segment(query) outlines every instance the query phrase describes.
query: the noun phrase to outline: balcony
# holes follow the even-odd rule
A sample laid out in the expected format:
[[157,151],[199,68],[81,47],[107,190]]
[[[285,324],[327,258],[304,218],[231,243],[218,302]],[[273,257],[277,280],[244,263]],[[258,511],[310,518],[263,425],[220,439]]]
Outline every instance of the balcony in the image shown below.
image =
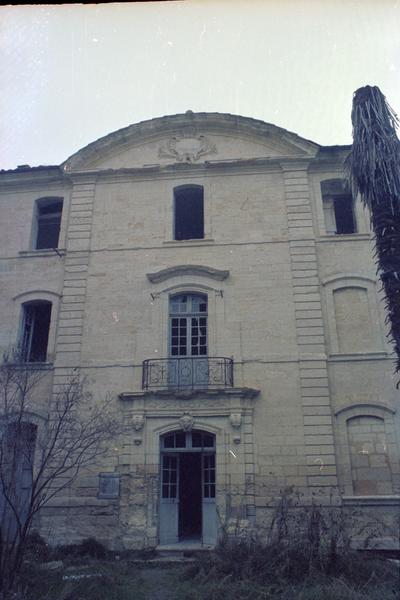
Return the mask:
[[148,359],[143,361],[142,382],[142,390],[193,390],[227,388],[233,387],[233,359],[222,357],[182,357],[178,358]]

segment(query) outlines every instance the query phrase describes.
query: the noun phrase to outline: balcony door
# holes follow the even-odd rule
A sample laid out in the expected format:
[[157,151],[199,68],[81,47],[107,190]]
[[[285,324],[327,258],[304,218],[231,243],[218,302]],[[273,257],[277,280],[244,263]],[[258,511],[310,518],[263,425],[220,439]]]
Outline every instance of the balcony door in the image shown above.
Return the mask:
[[179,388],[202,387],[206,386],[209,379],[208,371],[207,317],[207,296],[202,294],[188,294],[173,295],[170,300],[169,329],[169,362],[168,377],[170,386]]

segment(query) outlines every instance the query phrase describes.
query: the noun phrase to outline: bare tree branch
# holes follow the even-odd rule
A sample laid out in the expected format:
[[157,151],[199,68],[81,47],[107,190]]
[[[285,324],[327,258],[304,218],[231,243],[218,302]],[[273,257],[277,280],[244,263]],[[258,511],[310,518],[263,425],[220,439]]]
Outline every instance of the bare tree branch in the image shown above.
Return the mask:
[[73,484],[82,468],[92,464],[107,451],[108,445],[118,432],[118,425],[113,416],[111,399],[93,402],[93,398],[87,390],[87,383],[74,372],[54,394],[39,403],[35,402],[40,382],[49,373],[32,363],[22,363],[18,352],[11,352],[4,356],[0,368],[0,593],[5,597],[13,589],[23,560],[27,539],[35,515],[55,496]]

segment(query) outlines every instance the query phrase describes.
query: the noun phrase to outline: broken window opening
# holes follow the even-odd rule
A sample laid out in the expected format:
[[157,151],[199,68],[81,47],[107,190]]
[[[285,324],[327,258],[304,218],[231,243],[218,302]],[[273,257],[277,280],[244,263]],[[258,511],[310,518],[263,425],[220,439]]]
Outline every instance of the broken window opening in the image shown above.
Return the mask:
[[61,221],[63,202],[61,198],[51,198],[47,199],[41,199],[37,201],[36,214],[36,230],[35,249],[44,249],[57,248],[58,246]]
[[351,194],[346,191],[345,182],[339,179],[335,180],[328,180],[321,182],[321,190],[322,194],[326,233],[329,234],[349,234],[356,233],[356,223],[354,211],[354,200]]
[[195,185],[189,186],[181,186],[174,189],[174,240],[200,239],[204,238],[204,191],[202,186]]
[[47,357],[47,350],[50,325],[52,303],[48,302],[42,301],[25,304],[23,308],[22,341],[21,342],[21,359],[25,362],[45,362]]
[[2,531],[2,537],[12,543],[16,538],[20,527],[24,527],[29,511],[32,490],[35,448],[37,435],[37,426],[29,422],[16,421],[6,425],[3,436],[0,440],[0,452],[2,456],[2,468],[0,478],[0,508]]

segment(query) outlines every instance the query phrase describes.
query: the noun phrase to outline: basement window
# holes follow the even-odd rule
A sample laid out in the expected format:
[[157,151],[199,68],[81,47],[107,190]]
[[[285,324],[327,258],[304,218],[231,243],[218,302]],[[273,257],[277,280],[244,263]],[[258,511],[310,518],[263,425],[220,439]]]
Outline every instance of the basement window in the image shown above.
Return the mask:
[[45,362],[47,357],[47,350],[50,326],[52,303],[45,301],[38,301],[23,305],[21,344],[21,359],[25,362]]
[[200,239],[204,238],[204,191],[202,186],[196,185],[187,185],[174,188],[174,240]]
[[354,211],[354,201],[352,195],[346,191],[345,184],[343,180],[329,180],[321,182],[321,187],[323,202],[323,206],[326,234],[350,234],[357,232]]
[[62,198],[44,198],[38,200],[36,206],[36,231],[34,237],[35,241],[34,245],[35,249],[44,249],[57,248],[58,246],[61,221],[63,202]]

